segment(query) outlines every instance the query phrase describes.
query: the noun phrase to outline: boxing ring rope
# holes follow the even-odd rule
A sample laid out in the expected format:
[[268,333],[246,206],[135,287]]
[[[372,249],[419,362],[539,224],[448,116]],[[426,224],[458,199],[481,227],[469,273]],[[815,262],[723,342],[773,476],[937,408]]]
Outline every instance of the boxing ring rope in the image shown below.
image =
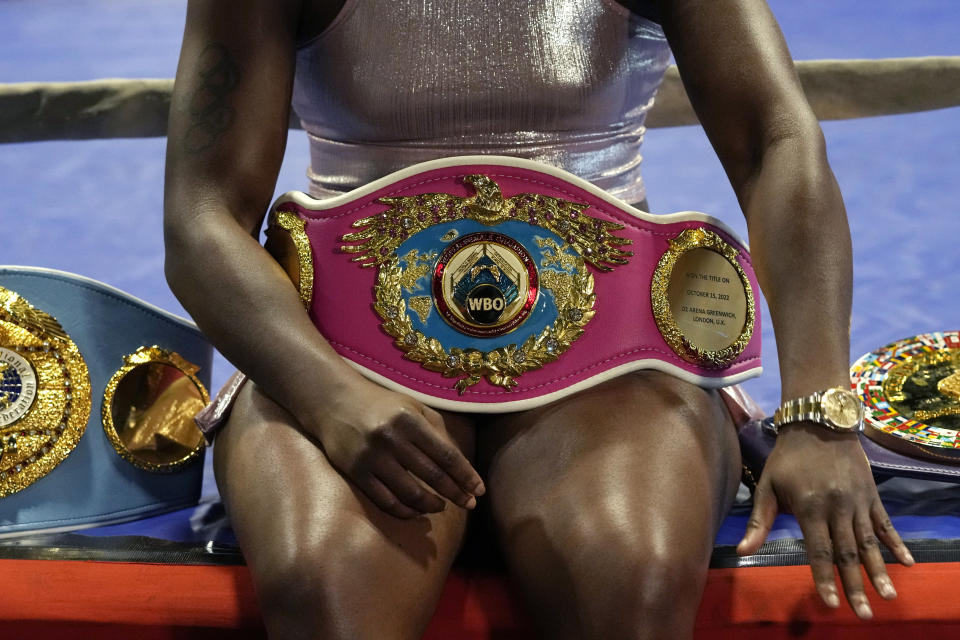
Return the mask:
[[[103,79],[83,82],[56,82],[0,84],[0,143],[117,138],[161,137],[165,135],[173,79]],[[836,120],[908,113],[960,106],[960,56],[944,56],[857,60],[821,60],[797,61],[795,65],[808,99],[819,120]],[[670,66],[645,125],[650,128],[692,125],[698,121],[690,105],[675,66]],[[291,119],[290,128],[301,128],[295,114]]]

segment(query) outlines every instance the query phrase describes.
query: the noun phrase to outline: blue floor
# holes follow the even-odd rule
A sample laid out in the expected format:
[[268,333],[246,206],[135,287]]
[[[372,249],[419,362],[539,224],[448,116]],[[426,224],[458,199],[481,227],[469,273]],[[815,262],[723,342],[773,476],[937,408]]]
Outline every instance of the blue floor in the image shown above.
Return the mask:
[[[960,108],[926,113],[824,123],[830,159],[844,193],[854,238],[855,282],[851,359],[886,343],[922,332],[960,329],[960,181]],[[98,279],[174,312],[184,313],[165,285],[162,273],[161,225],[164,139],[0,144],[0,224],[9,234],[0,251],[0,263],[42,266],[75,272]],[[175,72],[185,4],[182,0],[6,0],[0,3],[0,82],[84,80],[108,77],[172,77]],[[770,4],[779,19],[795,59],[960,55],[960,13],[954,0],[833,0],[773,0]],[[702,132],[696,128],[650,130],[644,155],[651,207],[657,212],[696,209],[724,218],[743,233],[746,229],[728,183]],[[764,316],[765,376],[746,385],[765,409],[770,410],[779,402],[776,355],[768,318]],[[307,146],[304,133],[293,131],[276,193],[306,187]],[[220,358],[214,370],[214,387],[230,374],[230,366]]]

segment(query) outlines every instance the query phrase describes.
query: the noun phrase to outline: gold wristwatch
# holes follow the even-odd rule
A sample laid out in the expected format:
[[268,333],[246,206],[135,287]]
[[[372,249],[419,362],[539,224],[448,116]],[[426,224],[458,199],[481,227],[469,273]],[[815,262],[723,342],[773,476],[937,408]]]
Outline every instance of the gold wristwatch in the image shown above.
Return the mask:
[[858,396],[848,389],[837,387],[818,392],[811,395],[784,402],[774,413],[772,428],[774,432],[778,432],[780,427],[786,424],[803,421],[814,422],[838,433],[856,433],[863,430],[863,406]]

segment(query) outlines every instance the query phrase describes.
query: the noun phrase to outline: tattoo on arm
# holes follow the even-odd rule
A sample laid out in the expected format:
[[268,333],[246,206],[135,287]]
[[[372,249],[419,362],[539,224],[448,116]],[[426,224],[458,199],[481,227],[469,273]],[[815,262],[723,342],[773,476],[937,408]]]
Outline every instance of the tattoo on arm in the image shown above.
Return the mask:
[[198,61],[200,82],[190,99],[189,106],[190,123],[183,140],[183,147],[189,153],[200,153],[209,149],[215,144],[222,134],[228,130],[234,121],[235,111],[228,98],[239,84],[241,72],[225,46],[219,43],[210,43],[202,50]]

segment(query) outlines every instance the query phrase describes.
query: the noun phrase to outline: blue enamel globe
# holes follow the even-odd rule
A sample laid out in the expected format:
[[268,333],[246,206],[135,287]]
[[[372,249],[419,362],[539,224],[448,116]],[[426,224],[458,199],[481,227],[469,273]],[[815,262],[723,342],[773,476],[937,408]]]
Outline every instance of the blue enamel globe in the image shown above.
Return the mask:
[[22,389],[22,380],[20,375],[13,366],[4,363],[0,363],[0,408],[6,407],[12,405],[20,396]]

